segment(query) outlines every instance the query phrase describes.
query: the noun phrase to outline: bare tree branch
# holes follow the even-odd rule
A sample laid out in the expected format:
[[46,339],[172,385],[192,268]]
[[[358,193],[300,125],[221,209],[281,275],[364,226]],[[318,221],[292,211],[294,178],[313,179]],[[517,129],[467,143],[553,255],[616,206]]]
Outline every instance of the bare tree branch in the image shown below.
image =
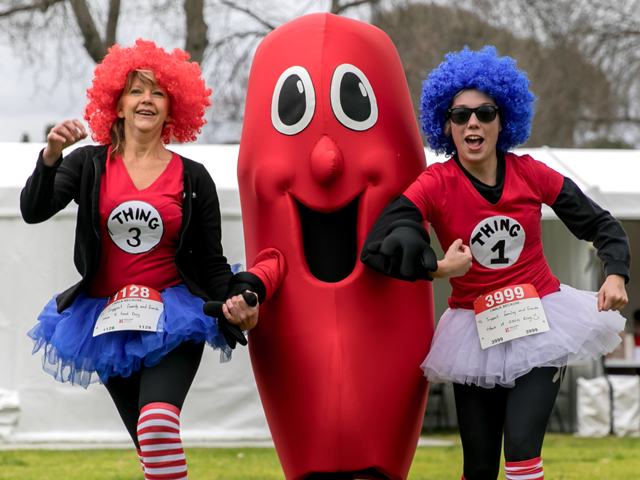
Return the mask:
[[332,3],[330,13],[337,15],[350,8],[358,6],[365,4],[370,4],[374,5],[380,2],[377,0],[357,0],[346,4],[340,5],[340,0],[332,0]]
[[85,48],[93,60],[98,63],[103,59],[107,52],[107,48],[101,39],[85,0],[69,0],[76,17],[80,29],[84,38],[85,42],[84,44]]
[[41,0],[41,1],[34,3],[30,5],[19,6],[10,8],[4,11],[0,11],[0,17],[5,17],[10,16],[16,13],[27,11],[35,10],[39,10],[42,12],[46,12],[49,7],[57,3],[65,1],[66,0]]
[[110,0],[108,19],[107,23],[105,44],[108,48],[116,43],[116,33],[120,10],[120,0]]
[[221,3],[231,9],[244,13],[252,18],[268,29],[273,30],[278,26],[269,23],[247,8],[241,7],[232,2],[228,0],[222,0]]
[[216,50],[226,44],[238,39],[242,39],[248,37],[255,37],[260,38],[266,36],[268,32],[262,31],[246,31],[232,34],[219,40],[211,45],[211,50]]
[[184,0],[184,8],[186,15],[186,36],[185,49],[190,55],[192,61],[202,64],[204,53],[208,45],[207,33],[208,27],[204,19],[204,4],[203,0]]
[[598,123],[629,123],[636,124],[640,125],[640,117],[634,117],[626,115],[622,116],[613,116],[611,117],[607,116],[591,117],[587,117],[583,116],[577,119],[579,122],[600,124]]

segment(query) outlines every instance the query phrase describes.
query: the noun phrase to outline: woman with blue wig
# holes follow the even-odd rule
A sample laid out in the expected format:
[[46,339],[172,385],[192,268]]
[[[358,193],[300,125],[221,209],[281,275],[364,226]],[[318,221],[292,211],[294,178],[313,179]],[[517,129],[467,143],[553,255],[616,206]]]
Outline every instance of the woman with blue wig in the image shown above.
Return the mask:
[[[384,209],[365,242],[361,257],[364,263],[386,275],[407,280],[449,278],[452,290],[448,308],[438,323],[430,352],[422,366],[428,381],[453,384],[464,457],[463,480],[496,479],[499,472],[503,436],[506,478],[511,480],[544,479],[540,455],[545,431],[567,364],[583,359],[595,359],[617,348],[625,321],[618,311],[628,303],[625,289],[630,263],[629,241],[619,222],[583,194],[573,181],[527,155],[517,155],[510,151],[528,140],[536,97],[529,91],[529,80],[510,57],[499,57],[494,47],[487,46],[477,53],[467,48],[449,55],[424,81],[421,102],[422,129],[431,148],[452,158],[429,166],[407,190]],[[598,294],[581,291],[560,283],[546,263],[541,242],[541,204],[548,204],[577,238],[593,242],[607,277]],[[447,253],[439,262],[429,246],[429,235],[421,223],[430,222]]]

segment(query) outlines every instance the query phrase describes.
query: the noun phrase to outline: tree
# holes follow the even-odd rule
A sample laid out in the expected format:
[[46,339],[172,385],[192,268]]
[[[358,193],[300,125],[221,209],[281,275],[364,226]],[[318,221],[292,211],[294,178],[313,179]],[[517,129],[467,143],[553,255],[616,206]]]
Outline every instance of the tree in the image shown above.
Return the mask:
[[250,68],[254,53],[260,41],[274,29],[290,20],[311,11],[321,3],[324,7],[315,9],[341,15],[360,10],[373,8],[379,4],[381,0],[357,0],[347,1],[333,0],[326,2],[309,1],[301,4],[297,1],[262,2],[253,0],[219,0],[219,5],[225,8],[218,9],[218,17],[212,21],[217,23],[216,33],[207,52],[205,70],[214,91],[213,96],[214,106],[210,119],[217,141],[230,142],[239,142],[244,111],[244,103]]
[[[260,40],[278,26],[321,5],[322,10],[341,15],[376,3],[380,0],[341,0],[307,1],[301,7],[298,2],[265,2],[244,0],[184,0],[180,3],[170,0],[155,0],[122,2],[118,0],[102,0],[89,2],[84,0],[0,0],[0,25],[16,50],[21,52],[26,64],[38,70],[56,54],[57,81],[85,77],[90,66],[100,62],[110,47],[124,35],[118,33],[124,24],[136,26],[136,36],[147,36],[150,29],[156,31],[152,34],[166,38],[189,53],[192,61],[200,63],[208,83],[214,90],[213,99],[215,107],[210,114],[210,123],[220,131],[215,139],[225,141],[238,141],[244,106],[244,93],[250,65],[256,47]],[[83,49],[88,59],[77,56]],[[211,127],[206,135],[212,140]]]
[[[531,82],[531,89],[538,98],[531,136],[526,145],[535,146],[573,147],[585,140],[581,136],[587,123],[590,130],[594,130],[593,122],[584,120],[589,118],[593,111],[607,114],[613,109],[610,85],[604,74],[595,67],[585,62],[577,52],[565,47],[545,47],[535,40],[518,38],[507,30],[490,26],[471,13],[462,10],[434,5],[410,4],[387,11],[380,11],[373,17],[373,22],[388,33],[396,45],[404,66],[417,115],[419,115],[419,100],[421,84],[431,70],[442,62],[446,53],[461,50],[465,44],[476,51],[486,44],[494,45],[500,54],[516,59],[518,67],[526,71]],[[584,78],[590,78],[589,84],[583,82]]]
[[[458,50],[466,43],[477,49],[485,43],[495,43],[500,53],[513,56],[530,75],[534,91],[540,98],[530,145],[545,144],[560,146],[579,145],[602,138],[640,145],[640,0],[448,0],[446,9],[441,0],[285,0],[272,1],[250,0],[131,0],[0,0],[0,31],[23,56],[25,64],[37,71],[54,62],[59,80],[88,79],[92,69],[114,42],[132,43],[131,35],[153,38],[185,49],[200,63],[208,84],[213,90],[213,107],[208,114],[210,124],[202,137],[205,141],[239,141],[249,68],[257,45],[270,31],[289,20],[311,11],[323,11],[369,19],[389,33],[399,49],[414,97],[420,90],[418,79],[424,79],[429,70],[437,65],[447,51]],[[581,84],[589,78],[588,88]]]
[[522,35],[534,38],[546,46],[571,49],[579,53],[585,61],[601,70],[609,81],[613,92],[614,108],[601,111],[590,111],[583,120],[601,124],[600,134],[614,141],[619,140],[640,145],[640,0],[486,0],[459,0],[467,8],[472,8],[479,16],[492,25],[517,31]]
[[[12,1],[10,6],[4,10],[0,11],[0,18],[28,14],[20,24],[24,34],[31,35],[34,25],[35,15],[45,15],[49,12],[53,15],[70,16],[67,9],[70,8],[84,42],[84,48],[94,62],[99,63],[106,54],[109,47],[116,43],[116,35],[120,14],[121,0],[108,0],[106,16],[99,8],[96,2],[90,3],[83,0],[40,0],[29,2],[20,2]],[[207,26],[204,20],[204,0],[184,0],[183,6],[186,20],[186,35],[184,49],[189,52],[193,61],[201,62],[207,46]],[[167,10],[165,5],[160,11]]]

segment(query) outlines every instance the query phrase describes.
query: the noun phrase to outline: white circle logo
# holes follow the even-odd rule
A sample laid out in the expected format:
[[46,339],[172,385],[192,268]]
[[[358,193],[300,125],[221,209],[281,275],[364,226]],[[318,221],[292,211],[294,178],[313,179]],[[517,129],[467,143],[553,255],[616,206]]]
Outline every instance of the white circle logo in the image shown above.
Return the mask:
[[133,254],[147,253],[158,245],[163,235],[164,228],[161,215],[155,207],[145,202],[135,200],[125,202],[117,206],[110,214],[107,223],[107,229],[112,240],[121,250]]
[[517,261],[523,249],[525,241],[525,232],[522,226],[514,219],[504,216],[492,216],[481,221],[472,232],[469,245],[473,256],[484,267],[492,269],[499,269],[509,267]]

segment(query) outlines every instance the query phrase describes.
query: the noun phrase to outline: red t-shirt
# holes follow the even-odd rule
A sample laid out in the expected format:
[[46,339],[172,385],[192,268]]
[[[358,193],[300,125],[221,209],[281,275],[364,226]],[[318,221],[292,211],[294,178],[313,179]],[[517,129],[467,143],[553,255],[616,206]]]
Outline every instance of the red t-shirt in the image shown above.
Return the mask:
[[89,295],[93,297],[110,297],[126,285],[133,283],[150,287],[160,291],[182,281],[174,262],[182,221],[183,167],[180,157],[175,153],[166,168],[153,184],[141,191],[136,188],[128,173],[120,155],[108,159],[101,179],[100,196],[100,225],[102,242],[100,263],[98,273],[89,290]]
[[526,155],[521,157],[508,152],[505,156],[505,178],[503,191],[500,199],[495,206],[482,197],[453,159],[429,166],[404,193],[421,211],[425,219],[431,223],[444,250],[459,238],[472,249],[473,263],[466,275],[449,279],[453,290],[449,302],[450,307],[473,309],[472,302],[480,295],[506,286],[525,283],[533,284],[541,297],[558,290],[559,282],[546,263],[541,240],[541,204],[553,205],[561,189],[564,176]]

